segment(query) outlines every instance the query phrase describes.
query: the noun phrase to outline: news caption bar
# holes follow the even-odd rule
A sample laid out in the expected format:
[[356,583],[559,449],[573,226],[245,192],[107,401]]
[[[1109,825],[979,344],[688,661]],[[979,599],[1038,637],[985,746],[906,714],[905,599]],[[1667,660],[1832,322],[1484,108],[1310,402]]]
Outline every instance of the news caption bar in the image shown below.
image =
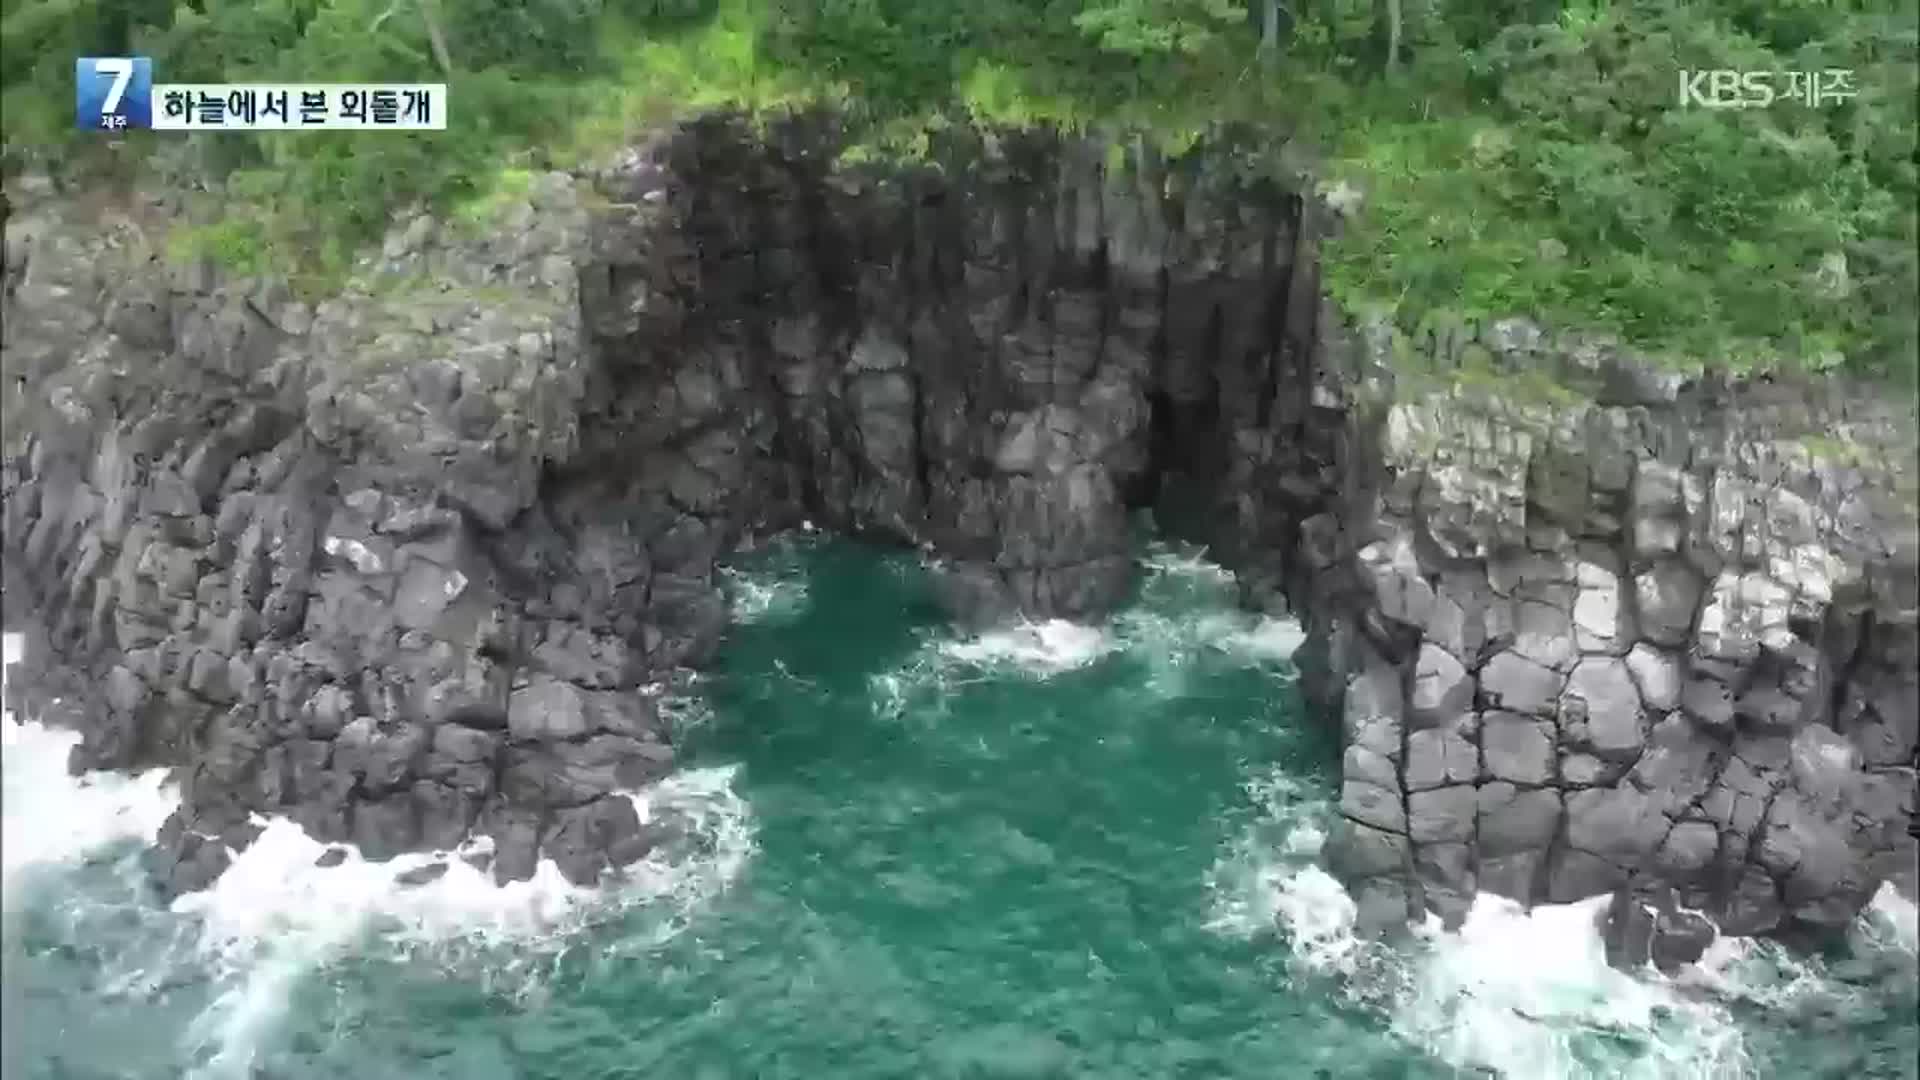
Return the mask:
[[363,130],[440,131],[447,128],[447,89],[445,84],[153,84],[149,58],[82,57],[76,64],[76,121],[79,128],[95,130],[232,131]]
[[152,88],[150,111],[153,130],[345,130],[349,129],[446,130],[446,88],[444,84],[357,85],[353,84],[260,85],[222,84],[166,84]]

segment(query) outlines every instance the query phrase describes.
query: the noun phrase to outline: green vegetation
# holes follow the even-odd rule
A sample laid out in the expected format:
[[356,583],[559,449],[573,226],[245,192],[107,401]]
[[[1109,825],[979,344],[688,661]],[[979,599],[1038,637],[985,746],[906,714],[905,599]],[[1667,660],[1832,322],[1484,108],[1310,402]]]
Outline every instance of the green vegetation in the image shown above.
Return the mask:
[[[227,178],[217,217],[180,247],[250,266],[301,266],[321,285],[404,204],[457,204],[475,222],[536,171],[589,157],[677,114],[719,106],[763,114],[806,103],[831,103],[853,123],[852,158],[924,153],[928,128],[959,119],[1133,132],[1174,158],[1225,123],[1257,130],[1278,167],[1281,150],[1361,194],[1361,210],[1328,255],[1327,285],[1347,305],[1389,304],[1406,326],[1440,310],[1468,319],[1524,313],[1552,324],[1612,331],[1645,348],[1757,365],[1785,356],[1911,380],[1917,365],[1916,108],[1920,15],[1913,0],[957,0],[191,0],[0,0],[7,161],[99,152],[69,131],[73,56],[135,52],[153,56],[163,81],[448,81],[454,129],[443,134],[197,136],[186,168]],[[1682,69],[1774,72],[1851,70],[1854,98],[1741,109],[1681,108]],[[129,137],[134,149],[183,145],[176,136]]]
[[1875,456],[1857,443],[1831,436],[1814,434],[1802,436],[1798,441],[1800,446],[1816,459],[1837,464],[1858,467],[1875,461]]

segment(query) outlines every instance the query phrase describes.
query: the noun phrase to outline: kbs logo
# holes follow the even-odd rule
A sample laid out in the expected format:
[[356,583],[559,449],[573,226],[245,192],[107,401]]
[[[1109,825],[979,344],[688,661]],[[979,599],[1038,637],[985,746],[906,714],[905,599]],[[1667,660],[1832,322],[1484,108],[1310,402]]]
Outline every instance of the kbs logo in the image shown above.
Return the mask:
[[151,59],[143,57],[81,57],[76,62],[76,124],[79,129],[116,131],[151,128],[152,72]]
[[1766,108],[1776,104],[1792,102],[1815,108],[1845,101],[1857,96],[1851,70],[1835,69],[1818,72],[1788,72],[1682,69],[1679,74],[1679,103],[1682,108],[1737,109]]

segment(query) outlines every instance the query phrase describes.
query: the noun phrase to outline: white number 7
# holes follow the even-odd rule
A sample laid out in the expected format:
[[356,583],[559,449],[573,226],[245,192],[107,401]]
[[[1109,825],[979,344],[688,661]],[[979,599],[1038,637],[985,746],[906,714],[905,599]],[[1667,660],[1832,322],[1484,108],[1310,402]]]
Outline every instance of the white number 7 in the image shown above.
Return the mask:
[[116,113],[122,98],[132,78],[134,69],[133,60],[126,58],[108,58],[96,60],[96,72],[102,74],[109,74],[113,76],[113,81],[102,107],[102,112],[106,114]]

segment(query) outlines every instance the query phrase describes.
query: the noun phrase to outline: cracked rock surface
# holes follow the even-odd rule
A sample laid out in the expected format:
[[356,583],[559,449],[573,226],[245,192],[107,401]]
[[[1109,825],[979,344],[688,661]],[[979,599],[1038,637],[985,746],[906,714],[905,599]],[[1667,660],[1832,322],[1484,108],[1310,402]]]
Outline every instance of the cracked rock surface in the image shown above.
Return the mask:
[[[1338,218],[1317,201],[1258,178],[1228,135],[1177,163],[1040,132],[945,131],[921,168],[841,168],[832,118],[804,115],[759,132],[720,116],[661,133],[597,173],[544,175],[477,229],[418,215],[400,223],[342,294],[308,306],[271,281],[236,280],[159,261],[166,207],[108,219],[55,192],[19,191],[6,227],[4,539],[8,622],[43,638],[19,679],[28,714],[81,731],[74,767],[177,766],[185,801],[160,838],[154,871],[174,891],[205,885],[269,812],[376,858],[491,836],[496,878],[525,878],[543,856],[582,883],[643,855],[656,840],[624,795],[672,768],[671,733],[654,705],[661,681],[710,657],[726,626],[714,565],[747,539],[802,522],[923,550],[957,618],[1101,615],[1129,588],[1128,512],[1150,506],[1163,529],[1202,540],[1239,575],[1248,604],[1299,614],[1314,705],[1345,734],[1341,828],[1328,852],[1371,926],[1464,907],[1482,888],[1527,901],[1575,899],[1657,881],[1673,895],[1615,905],[1627,954],[1686,955],[1697,908],[1740,934],[1839,925],[1899,866],[1914,793],[1916,618],[1910,411],[1828,383],[1806,386],[1667,376],[1605,345],[1555,341],[1521,321],[1401,332],[1344,318],[1322,299],[1315,252]],[[1432,378],[1486,368],[1556,374],[1556,393],[1519,393],[1533,382]]]
[[[1381,927],[1432,910],[1453,921],[1481,889],[1535,904],[1615,893],[1614,951],[1688,939],[1701,912],[1727,933],[1814,936],[1843,927],[1888,878],[1912,889],[1916,722],[1916,542],[1910,479],[1913,417],[1897,403],[1841,396],[1831,384],[1697,381],[1623,394],[1613,359],[1589,347],[1550,344],[1523,323],[1493,325],[1473,345],[1510,371],[1555,367],[1590,393],[1550,398],[1403,383],[1351,446],[1345,510],[1305,528],[1334,538],[1291,565],[1290,591],[1307,615],[1321,701],[1342,703],[1348,743],[1340,827],[1329,852],[1354,891],[1364,920]],[[1408,346],[1394,331],[1360,329],[1346,346],[1362,357]],[[1414,347],[1442,354],[1462,347],[1438,334]],[[1837,431],[1853,450],[1838,461],[1825,439]],[[1669,891],[1657,905],[1641,902],[1653,882]]]

